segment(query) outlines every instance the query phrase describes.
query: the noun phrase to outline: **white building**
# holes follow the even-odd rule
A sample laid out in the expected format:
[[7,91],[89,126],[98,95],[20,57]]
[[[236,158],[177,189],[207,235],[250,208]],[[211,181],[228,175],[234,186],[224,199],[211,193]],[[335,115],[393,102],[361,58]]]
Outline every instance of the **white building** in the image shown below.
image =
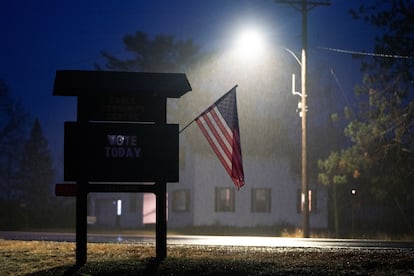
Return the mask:
[[[292,175],[288,158],[247,156],[243,156],[245,179],[245,186],[237,190],[216,156],[212,150],[207,154],[194,154],[190,151],[186,151],[185,161],[180,170],[180,183],[168,183],[169,200],[168,225],[172,227],[195,226],[212,226],[216,225],[244,227],[267,226],[285,224],[301,227],[302,223],[302,215],[300,211],[300,177]],[[310,196],[311,207],[310,218],[311,227],[318,228],[327,228],[327,205],[326,190],[318,188],[312,188]],[[199,141],[206,144],[206,141]],[[200,139],[204,138],[200,135]]]

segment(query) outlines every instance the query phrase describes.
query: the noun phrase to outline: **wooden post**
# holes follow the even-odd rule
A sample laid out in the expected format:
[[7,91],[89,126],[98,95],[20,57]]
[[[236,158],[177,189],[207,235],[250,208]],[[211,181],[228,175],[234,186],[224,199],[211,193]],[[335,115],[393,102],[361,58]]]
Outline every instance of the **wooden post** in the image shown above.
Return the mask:
[[76,199],[76,265],[79,266],[86,264],[87,258],[87,192],[85,188],[86,183],[81,182],[83,181],[77,181],[78,189],[78,193]]
[[[87,188],[88,182],[87,176],[86,165],[87,160],[83,154],[85,152],[87,152],[87,145],[79,141],[80,153],[78,157],[78,173],[77,186],[76,209],[76,265],[79,266],[86,264],[87,258],[87,196],[88,192]],[[86,108],[80,107],[77,111],[77,119],[80,125],[81,133],[87,133],[88,123],[87,117],[85,115]],[[80,102],[78,97],[78,107]]]
[[167,201],[166,194],[166,182],[158,182],[154,185],[158,186],[155,193],[156,197],[156,255],[157,259],[161,260],[166,258],[167,250],[167,212],[166,199]]

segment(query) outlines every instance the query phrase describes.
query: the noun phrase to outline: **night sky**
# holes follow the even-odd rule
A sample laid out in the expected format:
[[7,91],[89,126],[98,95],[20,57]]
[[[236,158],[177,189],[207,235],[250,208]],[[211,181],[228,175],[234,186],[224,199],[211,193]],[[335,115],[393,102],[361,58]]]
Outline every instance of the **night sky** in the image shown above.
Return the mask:
[[[63,97],[52,97],[52,91],[55,71],[61,69],[77,69],[92,70],[94,63],[103,63],[100,53],[101,49],[117,55],[125,53],[122,41],[124,35],[142,31],[152,35],[162,34],[173,35],[178,39],[192,39],[206,50],[219,50],[232,42],[232,36],[240,26],[254,22],[267,32],[270,41],[296,50],[300,50],[301,14],[288,5],[275,4],[273,0],[210,0],[206,1],[190,0],[116,1],[96,0],[84,1],[77,0],[71,1],[41,0],[37,1],[3,0],[0,4],[0,78],[4,80],[15,98],[21,101],[24,108],[33,118],[38,117],[55,158],[61,158],[63,153],[63,121],[75,120],[75,98]],[[331,0],[331,6],[317,7],[309,12],[309,55],[316,54],[323,62],[331,64],[347,93],[353,93],[352,88],[361,78],[358,74],[358,64],[348,55],[314,49],[319,46],[360,51],[372,51],[374,31],[363,23],[352,19],[348,13],[349,7],[356,7],[365,1]]]

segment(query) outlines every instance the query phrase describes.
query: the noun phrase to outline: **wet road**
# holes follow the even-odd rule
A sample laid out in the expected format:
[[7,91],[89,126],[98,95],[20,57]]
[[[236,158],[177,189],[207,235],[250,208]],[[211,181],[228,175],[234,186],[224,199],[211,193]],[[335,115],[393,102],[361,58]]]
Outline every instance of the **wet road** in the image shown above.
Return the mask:
[[[167,244],[174,245],[203,245],[236,246],[284,247],[300,247],[304,248],[308,247],[319,248],[377,248],[381,249],[388,248],[397,248],[414,249],[414,242],[404,241],[365,240],[357,239],[315,239],[268,237],[236,236],[212,236],[190,235],[168,235],[167,240]],[[75,242],[75,233],[37,232],[19,232],[9,231],[11,232],[0,231],[0,239],[15,240],[33,240],[50,241]],[[88,233],[88,242],[99,243],[109,242],[110,243],[155,243],[155,235],[115,234],[102,234]]]

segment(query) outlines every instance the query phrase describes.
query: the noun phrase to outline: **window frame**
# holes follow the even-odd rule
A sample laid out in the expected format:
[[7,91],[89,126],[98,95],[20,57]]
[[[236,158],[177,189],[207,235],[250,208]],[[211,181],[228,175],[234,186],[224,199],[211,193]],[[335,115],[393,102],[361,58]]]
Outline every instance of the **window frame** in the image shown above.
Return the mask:
[[[271,189],[269,188],[252,188],[251,191],[251,212],[254,213],[271,213]],[[260,203],[260,199],[259,201],[257,195],[258,192],[264,192],[264,197],[266,198],[262,201],[265,203]]]
[[[235,212],[235,191],[234,187],[215,187],[215,212]],[[223,194],[219,194],[223,192],[224,191],[228,194],[223,197],[229,197],[224,199],[219,198],[223,196],[224,195]]]
[[[177,213],[184,212],[188,212],[190,209],[190,193],[189,189],[177,189],[179,190],[174,190],[172,193],[172,211]],[[184,201],[184,203],[180,202]],[[181,194],[183,195],[178,195]]]

